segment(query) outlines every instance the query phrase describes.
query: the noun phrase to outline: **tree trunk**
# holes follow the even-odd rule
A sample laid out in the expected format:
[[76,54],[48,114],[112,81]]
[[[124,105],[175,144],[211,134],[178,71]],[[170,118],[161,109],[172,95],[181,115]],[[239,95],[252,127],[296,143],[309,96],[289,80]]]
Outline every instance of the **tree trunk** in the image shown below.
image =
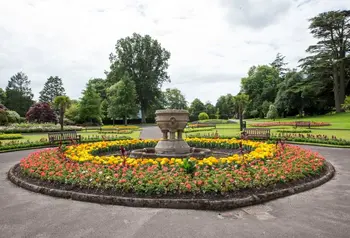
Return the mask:
[[113,117],[112,122],[113,120],[113,127],[115,124],[115,119]]
[[240,127],[240,131],[243,131],[243,116],[242,115],[243,113],[240,107],[239,109],[239,114],[238,112],[239,116]]
[[145,113],[146,115],[146,110],[143,108],[141,108],[141,122],[142,124],[146,123],[146,116]]
[[339,86],[339,101],[340,105],[344,103],[345,99],[345,93],[346,89],[345,80],[345,51],[344,54],[341,55],[340,69]]
[[61,131],[63,131],[63,127],[64,117],[64,112],[63,108],[61,108],[60,113],[60,119]]
[[339,81],[338,72],[338,68],[336,64],[334,64],[333,67],[333,76],[334,92],[334,96],[336,112],[338,113],[341,112],[340,96],[339,93]]
[[128,117],[124,116],[124,125],[127,126],[127,118]]

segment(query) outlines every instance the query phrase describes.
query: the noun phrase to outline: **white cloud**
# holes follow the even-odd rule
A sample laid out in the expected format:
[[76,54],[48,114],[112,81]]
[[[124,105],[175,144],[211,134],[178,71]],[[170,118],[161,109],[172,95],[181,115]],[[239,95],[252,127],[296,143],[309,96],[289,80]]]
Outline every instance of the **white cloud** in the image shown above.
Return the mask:
[[291,67],[296,67],[298,59],[304,56],[306,47],[314,41],[308,31],[308,19],[323,11],[350,8],[349,0],[274,0],[270,1],[256,0],[187,0],[151,0],[147,1],[127,0],[15,0],[0,2],[0,87],[6,87],[8,79],[18,71],[23,70],[32,82],[33,91],[37,97],[46,79],[53,74],[62,77],[67,93],[73,98],[78,98],[88,79],[94,77],[104,77],[104,70],[109,70],[108,54],[114,50],[114,45],[119,38],[128,36],[135,32],[142,34],[149,34],[160,41],[163,47],[172,52],[169,71],[172,82],[163,87],[176,87],[185,93],[187,100],[192,101],[196,96],[203,101],[211,100],[214,104],[219,96],[228,93],[236,94],[240,87],[240,78],[245,76],[250,66],[271,62],[279,51],[285,56]]

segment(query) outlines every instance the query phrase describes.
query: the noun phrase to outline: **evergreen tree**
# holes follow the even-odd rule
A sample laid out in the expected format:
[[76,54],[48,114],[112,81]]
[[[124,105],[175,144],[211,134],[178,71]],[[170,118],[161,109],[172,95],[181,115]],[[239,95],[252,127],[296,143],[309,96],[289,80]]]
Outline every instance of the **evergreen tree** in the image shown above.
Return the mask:
[[83,97],[81,98],[80,105],[80,114],[81,120],[85,122],[96,123],[100,124],[102,123],[101,118],[101,99],[95,88],[91,84],[87,84],[86,88],[83,92]]
[[30,86],[30,81],[27,76],[27,75],[22,72],[20,72],[11,77],[6,88],[6,95],[5,104],[8,109],[15,111],[21,116],[24,117],[26,113],[30,107],[33,103],[33,95]]
[[54,77],[50,76],[47,80],[43,87],[42,91],[40,91],[39,101],[42,102],[53,103],[53,100],[58,96],[63,96],[65,95],[65,91],[61,78],[60,78],[56,76]]

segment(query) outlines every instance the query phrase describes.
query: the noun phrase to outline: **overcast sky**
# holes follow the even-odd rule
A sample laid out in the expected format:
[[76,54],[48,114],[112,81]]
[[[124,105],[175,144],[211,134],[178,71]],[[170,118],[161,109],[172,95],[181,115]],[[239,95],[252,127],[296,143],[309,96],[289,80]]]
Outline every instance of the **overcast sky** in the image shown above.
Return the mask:
[[305,56],[305,48],[314,42],[308,30],[308,19],[324,11],[350,8],[350,0],[141,0],[0,0],[0,87],[5,88],[10,77],[20,70],[26,73],[31,81],[31,85],[36,99],[49,75],[62,77],[67,94],[73,98],[79,98],[88,79],[95,77],[104,77],[104,71],[109,69],[108,55],[114,50],[116,41],[133,33],[148,34],[160,41],[163,47],[171,52],[169,73],[172,83],[162,86],[181,89],[189,102],[198,97],[204,102],[209,100],[214,104],[219,96],[227,93],[236,94],[240,88],[240,79],[245,76],[250,66],[271,63],[278,52],[284,54],[291,67],[296,67],[298,59]]

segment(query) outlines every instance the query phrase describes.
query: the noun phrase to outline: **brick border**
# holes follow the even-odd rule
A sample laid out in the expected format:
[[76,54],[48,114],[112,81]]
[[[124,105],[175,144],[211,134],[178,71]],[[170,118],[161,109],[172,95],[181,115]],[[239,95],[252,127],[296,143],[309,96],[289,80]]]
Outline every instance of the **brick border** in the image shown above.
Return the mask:
[[56,197],[88,202],[104,204],[118,205],[136,207],[166,208],[181,209],[212,210],[218,211],[232,209],[240,207],[258,204],[282,197],[294,194],[308,190],[321,185],[332,179],[335,173],[335,170],[331,163],[325,161],[326,173],[321,177],[309,182],[285,189],[280,189],[270,192],[259,193],[248,196],[244,198],[234,198],[213,200],[209,199],[196,199],[146,198],[125,197],[119,196],[102,195],[81,193],[72,191],[51,188],[32,184],[18,177],[14,174],[14,170],[20,165],[18,163],[10,169],[7,175],[8,179],[15,184],[30,191],[40,193],[51,196]]

